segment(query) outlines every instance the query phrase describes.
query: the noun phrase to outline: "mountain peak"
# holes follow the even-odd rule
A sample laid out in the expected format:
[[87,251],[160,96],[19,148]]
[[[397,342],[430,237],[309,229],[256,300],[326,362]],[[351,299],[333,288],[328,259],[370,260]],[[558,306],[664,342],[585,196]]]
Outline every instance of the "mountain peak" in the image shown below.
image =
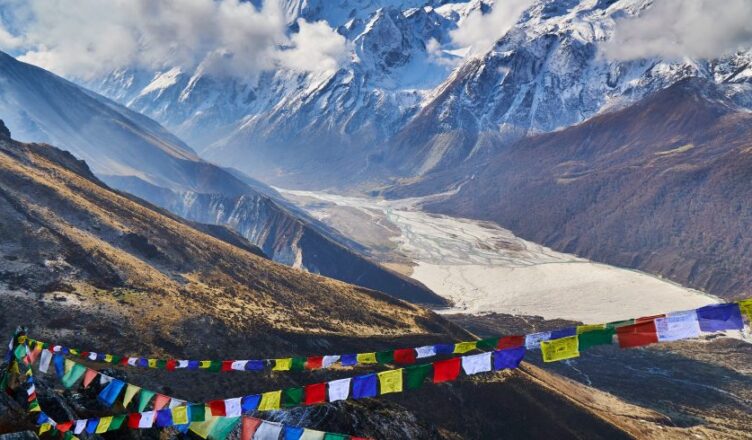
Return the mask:
[[0,119],[0,139],[8,140],[11,138],[11,134],[9,129],[7,127],[2,119]]

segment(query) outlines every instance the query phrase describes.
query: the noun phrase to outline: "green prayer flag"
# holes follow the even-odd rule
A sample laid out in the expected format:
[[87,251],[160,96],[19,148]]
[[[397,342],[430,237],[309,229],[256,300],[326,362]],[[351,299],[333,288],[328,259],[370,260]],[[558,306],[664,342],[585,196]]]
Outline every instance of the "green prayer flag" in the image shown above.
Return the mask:
[[485,350],[493,350],[497,348],[500,338],[498,337],[494,337],[496,338],[488,338],[479,340],[476,345],[478,349]]
[[73,438],[73,433],[69,430],[70,431],[66,431],[64,435],[64,440],[72,440]]
[[627,319],[629,320],[625,320],[612,322],[605,324],[606,328],[609,329],[616,328],[620,327],[634,324],[634,319]]
[[292,358],[291,370],[294,371],[301,371],[305,369],[305,365],[307,360],[307,358],[303,357],[296,357]]
[[190,405],[190,409],[189,413],[190,413],[191,422],[205,422],[205,404],[193,404],[195,405]]
[[221,371],[222,363],[221,361],[214,360],[210,362],[208,367],[207,370],[211,372],[219,372]]
[[351,437],[350,436],[342,434],[334,433],[325,433],[324,440],[347,440]]
[[127,415],[123,414],[119,415],[113,416],[109,426],[108,431],[112,431],[120,429]]
[[139,412],[143,412],[153,396],[155,395],[155,392],[153,391],[142,389],[139,395],[138,413]]
[[25,345],[18,345],[15,350],[14,352],[16,359],[21,360],[25,357],[27,353],[27,349]]
[[111,361],[111,363],[115,365],[119,365],[122,359],[122,357],[121,356],[113,355]]
[[416,389],[421,387],[426,379],[428,377],[432,375],[433,365],[429,363],[429,364],[412,365],[404,368],[404,389]]
[[287,388],[282,391],[281,406],[284,407],[293,407],[298,406],[302,403],[303,397],[304,392],[302,387],[296,387],[294,388]]
[[65,388],[71,388],[83,375],[86,371],[86,367],[80,364],[75,363],[69,371],[65,373],[61,380]]
[[579,350],[582,351],[594,346],[601,345],[609,345],[613,343],[613,337],[615,333],[615,328],[606,328],[608,329],[594,330],[578,335],[579,345]]
[[376,355],[377,362],[381,364],[387,364],[394,363],[394,351],[384,351],[380,352],[377,352]]
[[240,417],[222,417],[217,419],[208,436],[208,440],[225,440],[227,437],[233,430],[240,420]]
[[157,360],[156,367],[156,368],[161,369],[166,369],[166,360]]

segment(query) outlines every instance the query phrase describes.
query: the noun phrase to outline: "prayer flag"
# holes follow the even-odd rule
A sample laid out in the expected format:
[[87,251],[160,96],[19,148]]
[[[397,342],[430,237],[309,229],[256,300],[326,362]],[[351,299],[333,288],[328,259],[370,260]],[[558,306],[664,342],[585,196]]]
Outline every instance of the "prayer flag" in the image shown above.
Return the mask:
[[253,438],[253,440],[279,440],[280,435],[282,431],[283,427],[281,424],[267,421],[262,421],[260,425],[257,429]]
[[305,368],[310,369],[317,369],[322,368],[323,360],[323,356],[312,356],[307,359]]
[[325,438],[326,433],[324,432],[319,431],[310,429],[304,429],[303,435],[301,436],[300,440],[324,440]]
[[89,434],[94,434],[96,431],[98,427],[99,423],[99,418],[95,418],[91,419],[88,419],[86,428],[86,432]]
[[540,344],[541,342],[549,340],[551,336],[551,332],[537,332],[539,333],[534,333],[526,335],[525,340],[525,345],[527,349],[535,349],[540,348]]
[[[57,430],[63,433],[65,433],[69,431],[73,426],[73,421],[69,421],[65,422],[59,423],[55,426]],[[111,426],[112,428],[112,423]]]
[[139,392],[141,388],[131,384],[128,384],[124,395],[123,404],[124,407],[127,407],[130,403],[135,395]]
[[82,420],[77,420],[74,427],[74,434],[78,435],[82,433],[86,427],[88,421],[89,420],[86,419]]
[[142,390],[139,396],[138,412],[143,412],[151,399],[155,394],[155,392],[148,390]]
[[466,375],[472,375],[484,372],[488,372],[491,371],[491,359],[492,353],[489,352],[462,357],[462,367]]
[[189,413],[191,422],[202,422],[206,421],[206,408],[205,404],[194,404],[190,405],[190,409]]
[[678,340],[698,337],[700,333],[699,323],[695,311],[683,312],[670,314],[663,318],[657,318],[655,321],[655,326],[659,341],[674,341]]
[[403,369],[398,369],[396,370],[388,370],[377,373],[380,389],[380,394],[382,395],[392,393],[398,393],[403,391]]
[[392,350],[388,351],[377,352],[376,355],[377,362],[380,364],[390,364],[394,362],[394,352],[395,351]]
[[477,341],[474,341],[470,342],[462,342],[455,344],[455,346],[453,352],[455,354],[463,354],[476,349],[477,345]]
[[325,433],[324,438],[324,440],[348,440],[349,437],[345,435],[336,433]]
[[373,397],[377,395],[377,379],[374,373],[355,377],[352,380],[352,395],[354,399]]
[[190,431],[193,432],[200,437],[206,439],[208,438],[212,430],[216,424],[220,419],[219,417],[215,417],[208,415],[205,421],[201,422],[194,422],[190,424]]
[[59,354],[55,354],[53,358],[56,375],[60,378],[64,377],[65,373],[66,373],[65,364],[66,359],[65,359],[63,355]]
[[262,394],[261,401],[258,408],[258,411],[263,411],[276,410],[280,409],[281,397],[281,390],[279,391],[267,392]]
[[131,429],[137,429],[139,428],[139,424],[141,417],[141,413],[132,413],[128,415],[128,427]]
[[616,328],[631,325],[635,323],[635,319],[626,319],[628,320],[623,320],[610,322],[605,324],[606,328]]
[[305,405],[312,405],[325,402],[326,400],[326,383],[319,383],[305,386],[304,393],[304,401]]
[[243,412],[249,412],[255,410],[258,406],[261,399],[261,395],[248,395],[243,397],[241,403],[241,407]]
[[579,357],[578,339],[576,335],[563,338],[541,342],[542,355],[544,362],[553,362],[572,358]]
[[172,418],[172,410],[168,408],[167,409],[163,409],[156,412],[156,418],[155,427],[167,427],[173,425]]
[[148,359],[147,362],[148,368],[153,368],[151,369],[157,368],[157,359]]
[[455,380],[459,374],[461,366],[461,362],[460,358],[449,359],[435,362],[433,365],[434,374],[433,378],[433,382],[436,383],[451,381]]
[[238,417],[233,418],[227,417],[222,418],[218,418],[215,423],[214,423],[208,436],[209,440],[225,440],[235,427],[241,419]]
[[357,364],[358,363],[356,354],[346,354],[341,356],[341,362],[342,366],[353,366]]
[[99,373],[96,371],[91,369],[87,369],[84,376],[83,383],[84,388],[88,388],[93,380],[94,380]]
[[221,362],[221,367],[220,367],[222,372],[228,372],[233,370],[233,365],[234,361],[228,360],[226,360]]
[[208,402],[208,403],[212,416],[217,417],[222,417],[226,416],[225,401],[223,400],[216,400]]
[[495,350],[498,345],[500,338],[498,337],[491,338],[487,338],[479,340],[476,345],[478,349],[485,350]]
[[576,334],[581,334],[590,332],[595,331],[602,330],[606,328],[606,324],[589,324],[585,325],[578,325],[576,328]]
[[118,380],[113,380],[100,392],[97,399],[102,403],[109,407],[113,406],[116,400],[119,396],[125,386],[125,382]]
[[496,371],[504,369],[513,369],[518,367],[524,356],[526,350],[524,346],[519,346],[519,347],[500,350],[495,351],[493,354],[493,367]]
[[420,359],[430,357],[432,357],[436,355],[435,347],[432,345],[430,346],[425,346],[419,347],[415,349],[417,353],[417,358]]
[[360,353],[356,355],[357,363],[362,364],[374,364],[378,362],[376,356],[376,352],[371,352],[373,353]]
[[251,440],[255,433],[261,423],[261,420],[253,417],[243,417],[242,422],[241,436],[241,440]]
[[281,359],[275,359],[275,363],[273,369],[273,371],[288,371],[291,369],[292,365],[292,358],[283,358]]
[[425,364],[409,366],[404,369],[405,374],[404,381],[405,381],[404,385],[406,389],[416,389],[421,387],[425,381],[433,372],[433,365],[429,363],[430,364]]
[[603,329],[593,329],[578,335],[579,350],[582,351],[586,350],[594,346],[601,345],[609,345],[613,343],[613,337],[616,332],[615,328],[605,328],[605,325]]
[[395,350],[393,356],[394,362],[401,365],[405,365],[414,364],[416,361],[416,353],[414,349],[410,348],[408,349],[399,349]]
[[307,360],[307,358],[303,357],[294,357],[292,358],[291,369],[293,371],[301,371],[305,369],[305,365]]
[[658,338],[654,321],[647,321],[643,322],[616,328],[617,337],[620,347],[625,348],[636,347],[643,346],[658,342]]
[[41,425],[40,425],[38,433],[39,437],[40,436],[51,429],[51,424],[49,423],[45,423]]
[[434,350],[437,355],[440,354],[453,354],[455,348],[455,344],[438,344],[434,345]]
[[79,380],[86,371],[86,367],[68,360],[65,361],[67,371],[64,375],[61,380],[64,386],[69,389]]
[[225,417],[240,417],[242,414],[242,408],[241,404],[242,398],[238,397],[239,398],[235,398],[225,399],[224,401]]
[[264,361],[262,360],[248,360],[245,366],[245,370],[248,371],[263,371],[264,367]]
[[155,399],[154,406],[154,410],[160,410],[166,406],[170,401],[170,397],[161,394],[157,394]]
[[294,387],[282,390],[281,405],[282,407],[287,408],[298,406],[302,403],[303,399],[303,387]]
[[734,303],[721,304],[705,306],[696,310],[697,315],[700,328],[703,332],[712,332],[728,330],[743,330],[743,322],[739,305]]
[[188,412],[188,406],[179,406],[172,409],[172,420],[175,425],[181,425],[189,423]]
[[567,327],[569,328],[560,329],[551,331],[551,334],[550,339],[558,339],[566,337],[573,336],[577,334],[577,330],[576,327]]
[[107,432],[113,417],[109,416],[107,417],[103,417],[99,419],[99,422],[95,431],[96,434],[99,434]]
[[525,336],[519,335],[513,336],[508,336],[500,338],[498,344],[496,348],[500,349],[515,348],[522,347],[525,343]]
[[346,400],[349,396],[349,392],[350,388],[351,378],[343,378],[345,379],[334,380],[328,382],[328,388],[329,402],[333,402],[342,400]]
[[747,317],[748,322],[752,323],[752,299],[746,299],[738,302],[739,307],[742,314]]
[[325,355],[327,356],[323,356],[322,365],[323,368],[328,368],[334,364],[340,359],[340,355]]
[[52,359],[52,352],[46,349],[44,349],[41,353],[39,367],[39,371],[43,373],[47,373],[49,368],[50,363]]
[[303,434],[304,429],[299,427],[284,426],[283,437],[282,435],[283,440],[300,440]]

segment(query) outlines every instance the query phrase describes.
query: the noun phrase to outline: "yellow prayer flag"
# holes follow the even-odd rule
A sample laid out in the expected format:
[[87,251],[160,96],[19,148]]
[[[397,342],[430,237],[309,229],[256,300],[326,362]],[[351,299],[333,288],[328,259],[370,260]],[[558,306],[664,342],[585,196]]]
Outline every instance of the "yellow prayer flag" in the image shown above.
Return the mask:
[[383,371],[377,374],[380,386],[380,394],[397,393],[403,391],[403,369],[399,369],[395,370]]
[[42,350],[44,345],[42,342],[38,341],[36,341],[35,344],[35,348],[39,350]]
[[107,416],[109,417],[104,417],[100,418],[99,422],[95,431],[96,434],[99,434],[104,433],[108,431],[112,420],[114,418],[111,416]]
[[9,370],[11,374],[16,374],[16,375],[20,374],[18,363],[16,360],[12,360],[11,363]]
[[201,369],[208,369],[211,365],[211,360],[202,360],[201,362],[200,360],[199,367]]
[[188,417],[187,406],[183,405],[181,406],[177,406],[172,409],[172,420],[174,425],[181,425],[189,423]]
[[273,368],[271,369],[274,371],[288,371],[291,369],[292,365],[292,358],[284,358],[280,359],[275,359],[275,363]]
[[278,391],[263,393],[261,399],[260,403],[257,409],[259,411],[265,411],[276,410],[280,409],[281,391],[282,390]]
[[148,368],[157,368],[157,359],[148,359]]
[[112,362],[113,358],[114,357],[110,354],[106,354],[104,358],[105,362],[110,363]]
[[578,325],[576,328],[576,334],[581,334],[590,332],[598,330],[602,330],[605,329],[605,324],[590,324],[586,325]]
[[456,343],[454,349],[453,353],[458,354],[463,354],[473,350],[477,348],[477,341],[472,341],[474,342],[464,342]]
[[576,335],[563,338],[541,342],[541,349],[544,362],[550,362],[579,357],[579,347],[578,338]]
[[741,311],[747,318],[748,322],[752,323],[752,299],[746,299],[738,302]]
[[123,407],[127,407],[133,398],[141,389],[140,387],[134,385],[128,384],[124,395],[123,403]]
[[189,429],[193,432],[205,440],[209,435],[214,427],[214,425],[218,422],[219,418],[213,416],[207,411],[204,422],[192,422]]
[[20,335],[17,340],[19,344],[24,344],[27,339],[27,336],[23,335]]
[[70,350],[69,348],[69,353],[73,355],[79,355],[80,353],[78,349],[75,349],[71,348]]
[[360,353],[356,355],[356,359],[359,364],[374,364],[378,363],[375,351],[370,353]]
[[[41,409],[38,403],[36,405],[32,406],[28,409],[28,412],[33,413],[37,412],[41,412]],[[36,400],[33,402],[37,402]]]
[[66,374],[72,369],[75,364],[73,361],[66,359],[65,360],[64,367],[64,371]]
[[47,423],[42,423],[44,424],[40,425],[38,434],[41,436],[44,433],[50,430],[51,428],[51,424]]

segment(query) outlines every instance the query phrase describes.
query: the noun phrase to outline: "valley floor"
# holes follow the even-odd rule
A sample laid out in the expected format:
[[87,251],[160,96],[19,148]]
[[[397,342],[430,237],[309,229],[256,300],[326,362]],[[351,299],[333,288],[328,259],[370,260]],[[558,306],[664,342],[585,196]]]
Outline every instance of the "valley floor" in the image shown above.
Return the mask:
[[602,322],[698,307],[718,301],[711,296],[644,273],[597,263],[568,254],[561,253],[517,237],[509,231],[492,223],[432,214],[420,210],[421,199],[385,200],[362,197],[344,196],[321,192],[280,190],[281,193],[313,216],[369,247],[373,257],[388,266],[406,273],[454,303],[454,307],[441,313],[473,313],[497,312],[521,315],[535,315],[550,319],[560,318],[586,322]]

